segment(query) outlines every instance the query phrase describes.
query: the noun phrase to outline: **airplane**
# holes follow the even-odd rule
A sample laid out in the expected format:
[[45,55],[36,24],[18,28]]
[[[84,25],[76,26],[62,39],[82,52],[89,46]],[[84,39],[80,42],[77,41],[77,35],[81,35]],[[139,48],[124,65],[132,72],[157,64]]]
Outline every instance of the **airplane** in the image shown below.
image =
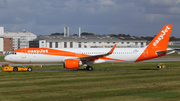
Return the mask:
[[159,57],[164,56],[167,54],[170,54],[176,52],[172,49],[168,49],[168,44],[172,28],[173,25],[165,25],[162,29],[150,43],[150,44],[145,47],[139,48],[116,48],[116,44],[111,48],[64,48],[60,49],[56,48],[25,48],[14,50],[13,53],[8,55],[4,58],[7,62],[25,64],[63,64],[64,68],[69,69],[80,69],[78,68],[84,65],[87,65],[86,70],[88,70],[92,71],[93,69],[94,68],[90,65],[92,64],[105,63],[117,63],[138,62],[155,58]]

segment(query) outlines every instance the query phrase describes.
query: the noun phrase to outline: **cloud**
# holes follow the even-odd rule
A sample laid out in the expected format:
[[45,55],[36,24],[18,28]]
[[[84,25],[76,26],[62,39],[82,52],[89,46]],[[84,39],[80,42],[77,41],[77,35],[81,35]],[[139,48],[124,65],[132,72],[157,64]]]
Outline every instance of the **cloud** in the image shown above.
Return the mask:
[[180,7],[172,7],[168,9],[168,12],[170,12],[170,14],[176,15],[180,15]]
[[136,4],[144,8],[145,8],[145,13],[150,14],[161,14],[170,15],[174,14],[178,15],[176,14],[180,15],[179,11],[178,11],[180,8],[180,0],[149,0],[145,1],[139,0],[138,4],[137,2]]
[[115,1],[113,0],[99,0],[100,2],[100,4],[105,5],[115,5]]
[[0,2],[0,6],[1,10],[2,8],[6,8],[7,7],[7,3],[6,0],[1,0]]
[[[78,27],[82,27],[82,30],[100,34],[107,34],[112,33],[117,34],[121,33],[128,34],[134,34],[140,35],[141,33],[145,33],[148,35],[152,32],[152,28],[159,30],[164,24],[171,23],[176,25],[174,26],[179,26],[178,22],[180,21],[180,0],[35,0],[0,0],[0,11],[1,13],[0,18],[1,26],[5,26],[7,31],[16,31],[26,29],[38,35],[43,34],[50,34],[54,32],[63,32],[63,26],[70,26],[70,33],[77,33]],[[178,28],[173,30],[179,31]]]

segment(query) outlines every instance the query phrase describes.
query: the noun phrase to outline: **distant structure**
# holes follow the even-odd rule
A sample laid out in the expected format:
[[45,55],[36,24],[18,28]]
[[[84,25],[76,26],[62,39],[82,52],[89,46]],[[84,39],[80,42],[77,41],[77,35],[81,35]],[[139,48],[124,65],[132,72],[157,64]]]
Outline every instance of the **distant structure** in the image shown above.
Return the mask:
[[4,51],[5,53],[9,53],[13,51],[13,38],[4,38]]
[[0,27],[0,52],[1,54],[4,50],[4,27]]
[[168,47],[172,47],[171,48],[176,50],[175,54],[180,54],[180,47],[179,49],[180,45],[180,41],[169,41],[168,45],[170,46]]
[[69,28],[70,27],[66,26],[64,28],[64,37],[69,37]]
[[34,34],[28,31],[23,30],[23,32],[4,32],[4,38],[12,38],[13,40],[13,49],[11,50],[14,50],[22,48],[29,48],[29,41],[31,41],[37,38],[38,37]]
[[110,48],[116,44],[117,44],[116,48],[137,47],[142,47],[146,46],[146,44],[147,40],[142,39],[138,37],[119,37],[101,36],[81,36],[79,33],[79,36],[70,36],[68,37],[60,35],[42,35],[38,36],[35,40],[29,42],[29,47],[32,48],[104,48],[102,47],[106,46],[106,48]]
[[81,36],[81,27],[79,27],[79,39]]
[[169,44],[167,45],[172,46],[180,46],[180,41],[169,41]]
[[13,38],[8,38],[4,37],[5,33],[4,32],[4,27],[0,27],[0,54],[8,53],[12,51],[13,51]]

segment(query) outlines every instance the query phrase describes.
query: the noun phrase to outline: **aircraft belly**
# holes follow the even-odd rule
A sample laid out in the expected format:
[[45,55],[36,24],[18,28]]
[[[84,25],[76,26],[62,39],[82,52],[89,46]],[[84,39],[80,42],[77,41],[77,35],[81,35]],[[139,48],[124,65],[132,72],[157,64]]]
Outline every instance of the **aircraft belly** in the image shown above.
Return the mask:
[[[26,57],[24,58],[20,57],[20,56],[12,58],[13,63],[21,63],[25,64],[26,62],[26,64],[37,63],[37,64],[44,63],[62,63],[63,61],[64,56],[63,58],[63,56],[59,56],[45,55],[34,55],[30,54],[32,55],[26,55]],[[11,62],[10,60],[9,62]]]
[[59,56],[45,55],[38,55],[34,57],[31,57],[29,60],[29,62],[34,63],[62,63],[63,62],[62,59],[63,61],[63,56]]
[[120,62],[118,63],[127,62],[133,62],[138,58],[140,54],[134,54],[132,55],[116,55],[108,56],[108,58],[112,58],[114,60],[105,60],[109,62],[109,61],[112,62],[113,61],[114,62],[118,62],[116,63]]

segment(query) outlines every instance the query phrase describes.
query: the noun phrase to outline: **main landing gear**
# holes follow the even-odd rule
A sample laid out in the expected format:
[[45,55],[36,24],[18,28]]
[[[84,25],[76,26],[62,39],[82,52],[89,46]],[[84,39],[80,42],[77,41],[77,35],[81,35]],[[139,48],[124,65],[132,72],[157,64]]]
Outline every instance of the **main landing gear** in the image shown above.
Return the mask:
[[86,70],[92,71],[93,69],[93,67],[89,66],[88,67],[87,65]]

